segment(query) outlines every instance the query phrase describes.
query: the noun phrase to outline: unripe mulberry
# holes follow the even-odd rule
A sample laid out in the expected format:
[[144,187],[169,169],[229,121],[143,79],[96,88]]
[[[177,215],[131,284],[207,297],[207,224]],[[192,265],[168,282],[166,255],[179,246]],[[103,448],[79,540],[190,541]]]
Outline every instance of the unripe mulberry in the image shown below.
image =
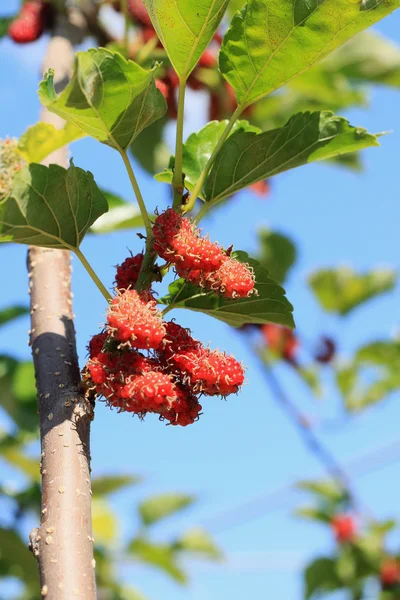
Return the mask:
[[380,579],[383,589],[391,588],[396,585],[400,585],[400,564],[394,557],[390,557],[385,559],[381,565],[380,570]]
[[155,79],[155,84],[157,88],[162,94],[166,100],[168,100],[169,94],[169,90],[167,84],[163,81],[159,79]]
[[250,188],[256,195],[261,197],[265,197],[269,194],[270,190],[270,185],[268,180],[262,180],[250,185]]
[[137,282],[140,272],[143,260],[143,254],[142,253],[126,258],[122,264],[117,266],[116,279],[115,277],[116,287],[120,290],[125,290],[129,288],[134,288]]
[[94,358],[98,356],[102,351],[105,342],[107,338],[107,334],[105,331],[104,333],[100,333],[93,336],[89,342],[88,349],[90,358]]
[[193,284],[212,291],[215,293],[228,298],[242,298],[247,297],[256,292],[255,287],[255,278],[253,270],[248,264],[239,262],[237,259],[227,256],[223,256],[222,264],[218,269],[208,272],[204,272],[200,269],[189,270],[176,265],[177,274]]
[[335,535],[336,540],[340,543],[351,542],[354,540],[356,533],[356,525],[353,517],[349,515],[343,514],[339,514],[333,518],[331,523],[333,531]]
[[167,360],[172,357],[177,353],[195,350],[201,348],[203,344],[193,338],[189,330],[172,321],[165,323],[166,334],[158,350]]
[[124,386],[124,395],[127,399],[125,405],[125,409],[129,412],[142,412],[146,411],[155,412],[160,412],[164,408],[168,408],[173,401],[177,399],[177,390],[170,375],[155,371],[150,371],[144,375],[132,377]]
[[142,0],[128,0],[128,10],[130,14],[135,21],[141,25],[145,27],[152,27],[152,23],[146,8]]
[[221,267],[215,272],[206,277],[207,287],[228,298],[238,298],[250,296],[254,292],[255,280],[254,273],[250,266],[240,262],[234,258],[230,257],[225,257]]
[[88,360],[84,373],[84,380],[91,380],[96,387],[97,393],[108,399],[112,396],[119,396],[128,377],[141,375],[155,368],[156,361],[152,359],[147,358],[137,351],[132,350],[125,352],[101,352]]
[[177,397],[168,409],[162,412],[162,416],[169,421],[171,425],[178,426],[176,425],[185,426],[192,424],[198,420],[202,407],[195,396],[188,390],[184,388],[177,388]]
[[216,67],[217,63],[217,59],[216,57],[210,50],[206,49],[201,56],[197,65],[203,68],[211,68]]
[[40,38],[44,31],[46,24],[46,14],[48,9],[48,5],[41,1],[31,1],[24,4],[20,13],[16,19],[11,23],[8,29],[8,34],[12,40],[19,44],[29,43],[35,41]]
[[117,295],[112,301],[109,306],[107,318],[109,332],[116,340],[129,343],[133,348],[155,349],[159,346],[165,335],[165,328],[162,322],[161,313],[157,310],[155,301],[151,300],[147,302],[143,300],[136,290],[128,290]]
[[184,375],[184,380],[194,393],[203,393],[210,396],[217,395],[226,396],[237,392],[244,381],[244,370],[240,363],[233,357],[217,351],[211,351],[207,349],[201,348],[196,350],[178,353],[173,358],[174,365],[179,368]]
[[299,346],[299,341],[292,330],[290,328],[274,324],[266,324],[261,327],[261,331],[267,344],[272,351],[290,363],[296,364],[296,352]]
[[222,264],[224,257],[222,249],[216,244],[205,238],[200,237],[200,231],[194,227],[188,219],[178,215],[173,209],[169,209],[157,217],[153,230],[155,239],[154,248],[162,258],[186,270],[198,269],[208,272],[216,269]]

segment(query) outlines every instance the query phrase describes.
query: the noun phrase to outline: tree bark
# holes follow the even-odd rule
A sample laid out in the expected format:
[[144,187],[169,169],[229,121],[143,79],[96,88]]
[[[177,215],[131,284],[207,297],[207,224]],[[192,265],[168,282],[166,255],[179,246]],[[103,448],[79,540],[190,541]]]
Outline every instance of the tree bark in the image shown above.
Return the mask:
[[[42,599],[50,600],[70,600],[76,598],[91,600],[96,598],[91,517],[90,457],[90,423],[93,417],[93,407],[81,393],[80,376],[73,321],[70,254],[66,251],[31,247],[28,252],[29,283],[31,299],[31,330],[30,335],[38,394],[41,446],[42,501],[40,526],[30,533],[31,548],[38,561]],[[73,12],[67,17],[62,15],[58,17],[45,60],[44,69],[51,67],[55,70],[56,89],[60,90],[68,81],[73,64],[73,44],[80,41],[85,25],[79,12]],[[45,164],[56,163],[67,168],[68,150],[64,148],[49,156]],[[46,110],[42,111],[42,120],[63,127],[65,122]]]

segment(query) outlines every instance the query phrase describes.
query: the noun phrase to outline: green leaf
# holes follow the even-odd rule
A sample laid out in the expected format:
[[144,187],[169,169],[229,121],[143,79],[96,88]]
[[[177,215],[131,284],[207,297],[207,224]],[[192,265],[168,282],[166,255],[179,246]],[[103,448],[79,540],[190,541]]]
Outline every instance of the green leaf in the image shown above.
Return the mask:
[[101,48],[76,53],[75,68],[71,81],[58,97],[55,92],[53,80],[53,71],[49,70],[39,88],[39,96],[42,104],[50,110],[96,139],[120,151],[129,147],[138,134],[154,121],[162,117],[166,110],[166,103],[162,93],[155,87],[154,74],[156,67],[147,71],[132,61],[127,61],[120,54]]
[[353,548],[348,545],[344,545],[341,549],[340,553],[336,560],[336,572],[338,576],[343,583],[347,587],[351,587],[357,578],[357,564],[355,560],[355,553]]
[[400,87],[400,47],[384,37],[373,31],[366,31],[350,40],[343,46],[337,50],[319,65],[318,69],[323,69],[325,73],[345,76],[348,80],[356,82],[382,84],[396,87]]
[[323,393],[322,385],[321,385],[319,368],[315,364],[311,364],[307,366],[297,366],[296,373],[303,381],[312,391],[317,398],[321,397]]
[[383,1],[379,0],[371,0],[376,3],[372,10],[366,9],[366,4],[344,0],[285,0],[276,3],[270,0],[249,0],[241,11],[234,16],[230,27],[224,38],[220,54],[220,69],[224,76],[234,89],[240,106],[244,107],[269,94],[314,65],[357,33],[369,27],[393,11],[400,6],[400,0]]
[[16,17],[16,13],[14,16],[4,17],[0,17],[0,38],[2,38],[6,36],[8,32],[8,28],[11,23]]
[[77,250],[87,230],[99,216],[107,211],[107,202],[94,181],[92,174],[74,166],[72,162],[68,170],[54,164],[47,167],[35,163],[24,167],[16,174],[11,191],[0,205],[0,234],[4,241],[54,248],[67,248],[71,250]]
[[180,77],[186,78],[195,66],[203,52],[208,45],[219,25],[223,16],[229,0],[183,0],[175,0],[174,5],[168,0],[143,0],[158,36],[164,47],[175,70]]
[[371,146],[378,146],[377,137],[368,133],[363,129],[351,126],[346,119],[334,115],[328,111],[309,113],[299,113],[290,118],[285,126],[259,134],[248,132],[238,132],[229,137],[218,154],[205,185],[205,196],[207,201],[215,203],[256,182],[301,165],[330,158],[348,152],[353,152]]
[[354,387],[357,381],[357,370],[355,365],[351,364],[339,368],[336,372],[336,381],[337,385],[343,396],[347,396],[351,391]]
[[18,141],[18,151],[27,163],[40,163],[45,158],[53,152],[85,136],[85,133],[80,129],[69,123],[67,123],[63,129],[56,129],[52,124],[40,122],[28,128]]
[[231,17],[239,10],[243,8],[243,7],[246,2],[246,0],[230,0],[227,10],[227,15]]
[[369,563],[370,567],[374,568],[374,561],[378,570],[385,547],[385,538],[389,532],[396,528],[396,521],[386,521],[382,523],[371,524],[367,532],[362,535],[357,537],[355,544],[360,553],[364,558],[364,563]]
[[305,585],[305,598],[307,600],[313,597],[318,597],[330,592],[334,591],[343,587],[343,585],[337,573],[337,566],[336,561],[330,558],[326,558],[322,557],[317,559],[307,566],[304,573]]
[[184,552],[188,552],[201,555],[213,560],[220,559],[222,555],[220,550],[215,544],[210,534],[201,528],[193,528],[185,533],[175,542],[174,547],[178,550]]
[[129,475],[117,475],[113,476],[111,475],[109,476],[103,476],[92,479],[91,487],[93,496],[104,496],[118,491],[125,487],[133,485],[138,483],[142,480],[140,477]]
[[16,401],[23,404],[30,403],[34,397],[36,405],[36,396],[35,375],[33,361],[28,361],[22,362],[22,361],[17,364],[13,373],[13,377],[11,391]]
[[118,521],[109,504],[103,498],[94,498],[92,502],[92,518],[93,534],[96,542],[107,547],[116,540],[118,533]]
[[357,87],[341,72],[326,70],[324,61],[300,76],[294,78],[289,85],[291,90],[296,92],[316,104],[336,110],[355,105],[365,105],[365,92]]
[[12,305],[0,310],[0,327],[24,315],[29,314],[29,309],[27,306],[19,305]]
[[30,479],[36,482],[40,481],[39,459],[33,459],[25,455],[21,449],[17,445],[9,444],[3,444],[3,441],[0,446],[0,454],[2,458],[26,475]]
[[338,386],[343,396],[346,409],[351,412],[356,412],[364,409],[384,399],[390,394],[400,389],[400,340],[386,340],[372,343],[359,348],[353,361],[350,365],[337,369],[336,378]]
[[296,261],[297,257],[297,252],[296,247],[292,241],[286,236],[282,234],[264,228],[258,233],[261,249],[258,259],[262,267],[268,270],[271,278],[283,285],[290,269]]
[[268,273],[257,261],[250,259],[246,253],[237,251],[233,255],[239,260],[250,264],[254,269],[258,295],[253,295],[249,298],[237,299],[227,299],[201,289],[187,283],[182,279],[175,280],[169,287],[169,294],[158,301],[162,304],[173,305],[177,308],[182,308],[205,313],[234,327],[240,327],[247,323],[255,323],[259,324],[274,323],[294,328],[294,323],[292,313],[293,307],[286,298],[284,289],[269,277]]
[[377,269],[363,274],[358,273],[347,267],[342,267],[337,269],[325,269],[317,271],[309,277],[309,283],[317,298],[321,305],[326,311],[335,313],[344,316],[368,300],[393,289],[396,282],[396,275],[394,271]]
[[168,147],[164,140],[164,131],[168,119],[165,117],[155,121],[139,134],[136,138],[135,142],[130,148],[132,154],[135,160],[152,176],[163,168],[169,162],[170,152]]
[[357,173],[361,173],[364,171],[364,167],[363,162],[361,158],[360,153],[349,153],[347,154],[339,155],[333,158],[328,160],[335,166],[343,167]]
[[[227,119],[222,121],[211,121],[202,129],[196,133],[192,133],[188,138],[183,147],[182,168],[185,175],[185,185],[188,190],[192,190],[197,182],[212,153],[228,123]],[[236,122],[232,130],[231,134],[238,131],[249,131],[259,133],[260,129],[245,120],[241,120]],[[156,175],[155,179],[161,182],[168,183],[172,183],[173,175],[172,167]],[[171,157],[170,164],[174,165],[174,157]]]
[[394,370],[400,369],[400,340],[379,341],[371,343],[360,348],[359,349],[356,354],[356,361],[359,363],[369,363],[367,364],[382,366],[390,368]]
[[38,588],[39,584],[39,580],[36,561],[33,555],[28,549],[28,543],[23,541],[15,531],[10,529],[0,528],[0,576],[15,577],[21,580],[29,586]]
[[299,489],[313,493],[319,497],[335,504],[341,503],[347,500],[347,494],[337,483],[331,480],[305,480],[300,482],[296,485]]
[[154,544],[143,538],[137,538],[133,539],[129,547],[129,553],[137,560],[162,570],[178,583],[185,584],[187,579],[185,574],[176,562],[176,552],[172,546],[167,544]]
[[39,483],[33,483],[33,484],[21,491],[16,493],[8,490],[2,490],[3,493],[14,500],[18,505],[18,510],[22,512],[29,511],[33,512],[37,515],[41,514],[40,513],[41,503],[41,487]]
[[2,407],[14,421],[16,425],[24,430],[31,431],[36,431],[39,425],[35,383],[32,366],[28,367],[25,365],[31,365],[31,362],[21,363],[15,359],[3,354],[0,358],[0,404]]
[[332,517],[331,512],[318,509],[314,507],[310,507],[302,507],[294,511],[294,515],[301,518],[313,521],[321,522],[327,524],[331,523]]
[[95,234],[104,234],[127,229],[135,229],[143,227],[143,220],[137,204],[125,201],[120,197],[108,191],[100,190],[107,201],[108,205],[108,211],[100,216],[92,225],[89,232]]
[[143,523],[146,525],[150,525],[175,513],[180,511],[184,508],[191,505],[195,501],[195,497],[187,494],[170,493],[166,493],[148,498],[139,505],[138,510]]

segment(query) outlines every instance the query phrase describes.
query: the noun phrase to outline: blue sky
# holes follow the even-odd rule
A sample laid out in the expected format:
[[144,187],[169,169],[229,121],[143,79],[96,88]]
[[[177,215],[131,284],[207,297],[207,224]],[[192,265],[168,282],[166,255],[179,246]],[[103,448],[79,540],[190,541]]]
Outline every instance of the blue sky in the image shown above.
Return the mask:
[[[167,427],[150,417],[143,423],[98,404],[92,431],[93,474],[119,472],[141,474],[146,478],[144,484],[114,497],[112,502],[122,520],[122,536],[129,537],[135,531],[135,502],[153,492],[180,491],[198,494],[198,503],[178,518],[172,518],[154,529],[154,539],[167,539],[192,524],[209,524],[225,554],[225,562],[216,566],[198,562],[190,563],[191,585],[181,589],[162,575],[137,567],[124,568],[122,573],[152,599],[216,600],[229,594],[230,600],[240,600],[244,597],[302,600],[301,568],[312,557],[329,551],[333,543],[326,531],[295,519],[290,512],[302,496],[289,494],[281,508],[252,519],[247,503],[259,498],[258,509],[263,506],[265,495],[302,479],[322,475],[321,467],[303,446],[291,424],[272,399],[253,360],[241,337],[223,324],[196,313],[177,311],[172,315],[192,330],[195,336],[235,355],[248,366],[246,386],[241,394],[224,402],[212,398],[203,401],[204,413],[197,425],[183,429]],[[392,134],[383,138],[381,147],[364,151],[366,171],[362,176],[319,163],[288,172],[273,180],[273,195],[265,201],[249,193],[240,193],[223,209],[211,215],[203,225],[213,239],[253,253],[256,249],[256,231],[262,224],[288,234],[299,244],[299,260],[287,287],[287,295],[294,305],[298,330],[305,340],[312,340],[322,332],[338,336],[341,354],[349,356],[360,343],[394,335],[399,327],[399,286],[394,292],[365,305],[344,321],[322,313],[306,284],[306,276],[316,268],[348,263],[360,270],[378,266],[398,266],[399,187],[400,94],[394,90],[372,89],[369,108],[346,113],[351,122],[372,131],[393,130]],[[30,125],[37,121],[40,109],[36,91],[45,44],[45,39],[26,49],[1,41],[0,116],[0,136],[18,136]],[[341,428],[321,429],[321,437],[344,463],[398,440],[398,395]],[[114,151],[86,138],[72,147],[75,165],[92,171],[99,185],[132,200],[132,193],[121,160]],[[80,265],[74,260],[74,303],[79,354],[83,365],[86,342],[104,320],[105,302]],[[399,487],[394,484],[400,474],[398,461],[355,480],[356,489],[378,517],[397,516],[400,498]],[[82,249],[105,283],[110,286],[114,276],[113,266],[125,259],[129,247],[134,253],[140,249],[135,231],[85,239]],[[27,300],[26,248],[9,246],[0,249],[0,274],[3,282],[0,307]],[[311,412],[317,419],[338,418],[339,400],[325,377],[326,394],[317,406],[304,386],[283,367],[279,370],[285,389],[305,412]],[[27,341],[28,319],[1,330],[0,349],[28,359]],[[138,179],[151,209],[166,206],[166,187],[151,180],[138,168]],[[400,43],[400,11],[379,24],[377,30]],[[237,507],[237,526],[229,526],[229,520],[216,517]],[[6,3],[11,12],[15,2]],[[0,427],[6,419],[0,414]],[[196,113],[193,103],[188,110]]]

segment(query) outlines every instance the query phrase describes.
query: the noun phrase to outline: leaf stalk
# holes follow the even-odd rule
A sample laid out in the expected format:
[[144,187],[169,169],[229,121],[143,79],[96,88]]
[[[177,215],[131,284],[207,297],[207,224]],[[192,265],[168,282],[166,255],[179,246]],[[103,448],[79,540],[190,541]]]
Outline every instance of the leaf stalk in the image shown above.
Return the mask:
[[208,175],[213,165],[218,154],[236,122],[242,112],[243,108],[239,105],[232,115],[226,127],[214,149],[196,184],[191,193],[188,201],[185,206],[185,212],[190,212],[194,207],[196,201],[200,193]]
[[175,158],[174,171],[172,185],[174,194],[173,207],[177,210],[181,210],[182,201],[182,197],[184,189],[184,176],[182,167],[183,159],[183,138],[184,116],[184,108],[186,84],[186,79],[180,78],[179,85],[178,107],[176,133]]
[[75,254],[80,261],[99,290],[107,301],[108,302],[112,301],[112,297],[88,261],[80,249],[74,249]]

